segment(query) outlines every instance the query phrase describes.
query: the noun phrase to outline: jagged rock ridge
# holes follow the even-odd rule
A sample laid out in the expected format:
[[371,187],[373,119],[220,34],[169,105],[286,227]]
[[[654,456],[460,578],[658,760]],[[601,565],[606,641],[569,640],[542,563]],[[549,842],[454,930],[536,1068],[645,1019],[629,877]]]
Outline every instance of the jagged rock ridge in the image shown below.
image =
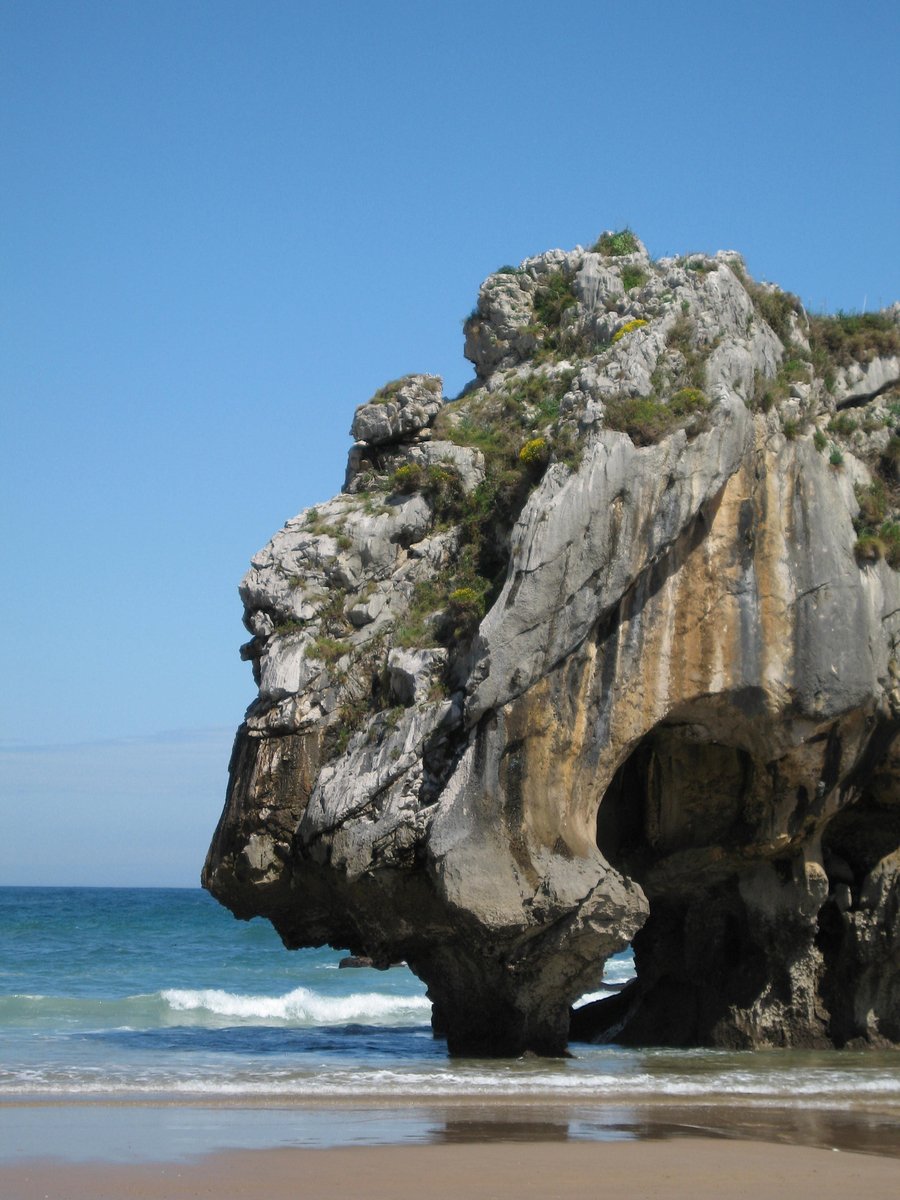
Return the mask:
[[630,230],[604,234],[592,250],[551,251],[490,275],[466,324],[466,351],[477,377],[459,398],[445,403],[440,378],[416,374],[388,385],[357,410],[344,492],[291,520],[254,559],[241,587],[258,695],[236,737],[227,802],[204,868],[203,884],[239,916],[266,915],[289,947],[332,944],[385,965],[402,957],[428,985],[435,1027],[455,1053],[562,1052],[568,1040],[571,1002],[598,985],[606,957],[633,941],[639,978],[623,995],[575,1013],[574,1035],[634,1043],[738,1046],[900,1043],[900,762],[898,465],[900,457],[900,307],[856,317],[810,318],[794,296],[751,280],[735,252],[652,261]]

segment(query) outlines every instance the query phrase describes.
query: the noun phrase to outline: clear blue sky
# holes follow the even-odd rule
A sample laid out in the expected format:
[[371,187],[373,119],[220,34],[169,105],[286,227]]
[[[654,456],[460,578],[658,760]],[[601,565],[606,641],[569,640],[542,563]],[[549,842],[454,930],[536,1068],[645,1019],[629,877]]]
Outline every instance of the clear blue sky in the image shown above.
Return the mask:
[[255,689],[236,648],[245,637],[236,587],[250,557],[289,516],[340,488],[353,409],[386,380],[415,369],[441,373],[451,395],[470,378],[459,327],[488,271],[549,247],[590,243],[603,228],[631,225],[655,254],[738,248],[755,276],[776,280],[818,309],[875,307],[900,297],[900,169],[898,165],[900,8],[895,2],[706,3],[492,2],[145,0],[4,0],[0,7],[0,240],[3,620],[0,883],[194,883],[222,801],[230,737]]

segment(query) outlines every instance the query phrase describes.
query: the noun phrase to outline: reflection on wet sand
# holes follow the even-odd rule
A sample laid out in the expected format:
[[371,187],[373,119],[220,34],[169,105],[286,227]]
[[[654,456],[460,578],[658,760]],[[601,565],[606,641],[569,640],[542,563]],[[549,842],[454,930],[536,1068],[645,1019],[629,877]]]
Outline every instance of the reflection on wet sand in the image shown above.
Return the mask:
[[513,1107],[487,1105],[446,1110],[440,1117],[434,1110],[427,1140],[437,1143],[607,1141],[630,1140],[661,1140],[686,1137],[750,1140],[809,1146],[900,1157],[900,1119],[896,1112],[859,1109],[848,1110],[712,1105],[651,1105],[639,1107],[606,1106],[550,1107],[542,1105]]

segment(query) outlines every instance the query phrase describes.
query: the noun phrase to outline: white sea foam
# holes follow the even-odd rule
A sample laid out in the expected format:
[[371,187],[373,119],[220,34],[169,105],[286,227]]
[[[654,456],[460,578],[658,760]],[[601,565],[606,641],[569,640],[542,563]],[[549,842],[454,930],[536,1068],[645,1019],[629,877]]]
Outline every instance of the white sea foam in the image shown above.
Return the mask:
[[598,990],[584,995],[577,1000],[573,1006],[575,1008],[579,1008],[585,1005],[610,996],[616,994],[615,989],[609,989],[601,988]]
[[161,993],[162,998],[174,1012],[208,1014],[245,1021],[279,1022],[304,1025],[421,1023],[429,1018],[431,1005],[425,996],[398,996],[374,992],[356,993],[345,996],[324,996],[308,988],[300,987],[280,996],[235,994],[221,989],[167,989]]
[[651,1102],[676,1098],[681,1102],[708,1102],[713,1098],[759,1104],[814,1107],[832,1106],[850,1100],[900,1104],[900,1080],[882,1073],[862,1080],[850,1072],[825,1072],[823,1077],[800,1086],[794,1073],[743,1078],[714,1073],[696,1078],[668,1077],[641,1072],[623,1075],[601,1071],[581,1074],[525,1070],[509,1072],[486,1067],[463,1069],[329,1069],[306,1072],[287,1067],[237,1073],[226,1079],[214,1072],[186,1075],[168,1068],[139,1072],[19,1071],[0,1074],[0,1094],[86,1095],[166,1093],[201,1096],[252,1096],[279,1095],[296,1098],[383,1100],[391,1096],[417,1099],[466,1098],[538,1099],[592,1103]]

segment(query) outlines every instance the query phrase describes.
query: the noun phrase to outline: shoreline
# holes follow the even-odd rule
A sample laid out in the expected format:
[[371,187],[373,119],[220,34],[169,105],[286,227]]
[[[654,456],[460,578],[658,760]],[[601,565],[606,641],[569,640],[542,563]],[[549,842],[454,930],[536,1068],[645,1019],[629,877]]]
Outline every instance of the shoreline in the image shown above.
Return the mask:
[[898,1160],[900,1156],[900,1109],[888,1101],[819,1106],[802,1103],[724,1103],[711,1097],[690,1102],[655,1099],[642,1103],[528,1100],[511,1103],[503,1099],[408,1100],[404,1103],[345,1099],[312,1103],[282,1097],[195,1099],[153,1099],[43,1098],[19,1101],[0,1100],[0,1124],[4,1129],[0,1170],[42,1161],[46,1167],[187,1164],[202,1156],[225,1153],[256,1154],[515,1145],[567,1146],[711,1141],[741,1144],[790,1146]]
[[44,1160],[0,1166],[0,1193],[12,1200],[209,1200],[289,1200],[334,1197],[364,1200],[419,1200],[425,1187],[431,1200],[490,1200],[512,1194],[519,1200],[593,1200],[607,1192],[638,1195],[645,1200],[783,1200],[785,1194],[817,1196],[817,1200],[846,1200],[847,1195],[862,1194],[869,1200],[893,1200],[897,1193],[900,1170],[894,1158],[791,1145],[685,1137],[668,1140],[562,1143],[546,1142],[408,1146],[361,1146],[338,1149],[226,1150],[182,1163],[54,1163]]

